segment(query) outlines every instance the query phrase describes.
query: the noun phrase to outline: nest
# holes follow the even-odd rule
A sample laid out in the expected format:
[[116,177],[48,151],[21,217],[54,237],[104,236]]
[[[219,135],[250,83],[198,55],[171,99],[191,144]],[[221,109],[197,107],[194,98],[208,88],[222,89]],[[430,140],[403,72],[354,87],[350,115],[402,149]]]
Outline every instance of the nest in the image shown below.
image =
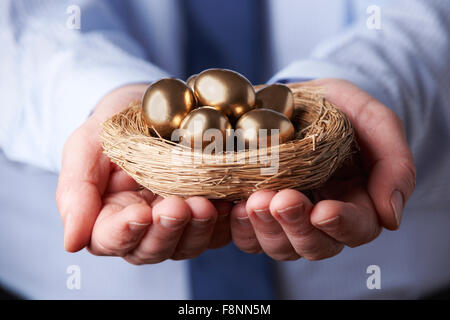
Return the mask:
[[110,159],[144,187],[161,196],[177,195],[182,197],[201,196],[211,199],[222,199],[235,201],[247,198],[251,193],[262,189],[277,190],[292,188],[304,192],[318,188],[325,183],[336,170],[351,158],[356,146],[353,128],[345,114],[325,99],[317,87],[290,86],[294,94],[296,108],[293,122],[296,129],[296,136],[294,140],[278,146],[220,154],[203,154],[181,145],[161,138],[157,133],[147,127],[143,119],[140,102],[134,102],[125,110],[103,123],[101,136],[104,152]]

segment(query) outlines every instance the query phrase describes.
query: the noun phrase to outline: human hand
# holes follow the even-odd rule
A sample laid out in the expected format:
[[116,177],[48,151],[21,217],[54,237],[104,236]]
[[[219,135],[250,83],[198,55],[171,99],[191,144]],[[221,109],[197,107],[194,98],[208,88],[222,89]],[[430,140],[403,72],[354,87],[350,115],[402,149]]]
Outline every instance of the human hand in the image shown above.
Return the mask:
[[245,252],[254,253],[264,252],[276,260],[295,260],[303,257],[309,260],[318,260],[331,257],[339,253],[345,245],[355,247],[372,241],[379,235],[383,227],[392,230],[399,229],[403,207],[415,188],[416,173],[412,155],[407,143],[402,121],[388,108],[356,86],[346,81],[337,79],[321,79],[300,85],[316,85],[324,88],[326,98],[340,108],[349,118],[354,127],[361,150],[361,161],[350,168],[344,168],[336,173],[324,187],[314,193],[315,205],[302,193],[289,189],[278,192],[270,191],[259,191],[251,195],[247,201],[233,206],[230,219],[232,238],[236,245]]
[[87,247],[90,252],[96,255],[120,256],[132,264],[157,263],[167,259],[183,259],[195,257],[208,248],[218,248],[230,242],[229,213],[232,207],[230,203],[223,201],[212,201],[199,197],[194,197],[184,200],[178,197],[163,198],[140,188],[138,184],[103,154],[99,135],[101,131],[101,123],[128,106],[131,101],[140,100],[147,86],[143,84],[126,86],[116,89],[103,98],[87,121],[71,135],[64,147],[61,172],[59,178],[56,196],[58,208],[64,224],[64,244],[67,251],[75,252]]

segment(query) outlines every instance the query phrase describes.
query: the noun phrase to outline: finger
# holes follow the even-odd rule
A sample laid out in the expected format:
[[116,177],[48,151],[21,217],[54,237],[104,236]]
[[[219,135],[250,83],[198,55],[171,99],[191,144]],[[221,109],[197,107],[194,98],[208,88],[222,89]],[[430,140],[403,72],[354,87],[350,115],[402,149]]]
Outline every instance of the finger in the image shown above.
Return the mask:
[[109,174],[111,169],[109,159],[103,154],[99,136],[101,129],[101,123],[109,117],[126,107],[131,100],[140,99],[147,86],[142,84],[140,85],[125,86],[115,90],[103,98],[90,118],[79,128],[74,132],[65,145],[62,157],[62,165],[56,195],[56,200],[64,225],[64,245],[66,250],[72,252],[78,251],[89,244],[93,227],[102,205],[101,198],[105,191],[108,181]]
[[185,229],[176,249],[172,257],[173,260],[189,259],[197,256],[207,249],[209,243],[213,232],[217,217],[217,210],[210,201],[202,197],[193,197],[186,200],[187,205],[190,207],[191,214],[191,218]]
[[142,187],[132,178],[124,171],[118,166],[114,166],[114,168],[111,172],[109,178],[109,182],[107,188],[106,193],[113,193],[125,191],[136,191]]
[[300,257],[295,251],[281,226],[272,216],[270,210],[270,202],[277,192],[264,190],[256,192],[249,197],[246,206],[246,210],[260,245],[266,254],[276,260],[294,260]]
[[155,194],[151,191],[147,189],[139,189],[137,192],[141,198],[145,200],[147,204],[151,206],[152,207],[157,204],[154,202],[156,202],[159,196]]
[[415,187],[415,169],[411,161],[406,159],[400,160],[389,159],[387,158],[377,162],[372,171],[368,181],[368,190],[380,215],[380,219],[385,227],[391,230],[398,229],[401,223],[403,209],[407,200],[411,195]]
[[276,194],[272,199],[270,205],[270,210],[273,216],[281,226],[297,254],[309,260],[318,260],[328,258],[336,255],[343,249],[343,245],[325,233],[319,230],[312,225],[310,221],[310,215],[313,205],[307,197],[298,191],[290,189],[285,189]]
[[253,227],[249,219],[246,209],[246,202],[241,202],[234,205],[231,211],[230,216],[230,222],[231,236],[233,241],[238,248],[243,251],[249,253],[261,253],[262,249],[258,241]]
[[95,223],[89,247],[90,252],[97,255],[123,256],[129,251],[136,247],[150,225],[152,221],[152,210],[145,200],[140,196],[138,192],[122,192],[120,193],[112,194],[105,198],[103,207]]
[[226,245],[231,241],[230,218],[230,213],[233,207],[232,203],[228,201],[217,200],[213,200],[212,202],[216,209],[218,214],[213,233],[208,247],[212,249],[220,248]]
[[152,199],[154,200],[150,202],[151,207],[154,207],[155,206],[160,202],[164,200],[164,197],[160,196],[161,195],[157,195]]
[[325,87],[325,96],[333,103],[340,107],[347,115],[355,128],[361,148],[365,157],[370,162],[370,173],[368,183],[368,189],[370,196],[373,201],[382,223],[387,229],[397,229],[400,225],[403,207],[415,188],[416,172],[412,155],[407,143],[406,137],[402,122],[394,113],[378,101],[355,86],[345,81],[333,80],[322,80],[314,83]]
[[340,242],[352,247],[358,246],[369,242],[375,239],[380,233],[382,228],[378,219],[375,208],[372,203],[369,194],[365,191],[363,187],[358,188],[353,188],[351,193],[348,193],[347,196],[342,198],[343,201],[329,200],[324,200],[317,203],[311,214],[311,223],[317,228],[321,230]]
[[152,220],[153,222],[137,247],[126,255],[124,258],[128,261],[135,264],[152,263],[158,263],[170,258],[173,254],[182,235],[183,231],[191,216],[191,211],[189,206],[182,198],[171,196],[159,202],[152,207]]
[[62,158],[62,166],[59,178],[56,196],[57,205],[63,221],[64,227],[64,244],[66,251],[75,252],[80,250],[89,244],[91,234],[96,218],[100,211],[102,204],[101,197],[105,191],[110,170],[110,163],[108,158],[102,154],[100,143],[97,138],[99,129],[94,122],[89,120],[74,133],[65,145]]

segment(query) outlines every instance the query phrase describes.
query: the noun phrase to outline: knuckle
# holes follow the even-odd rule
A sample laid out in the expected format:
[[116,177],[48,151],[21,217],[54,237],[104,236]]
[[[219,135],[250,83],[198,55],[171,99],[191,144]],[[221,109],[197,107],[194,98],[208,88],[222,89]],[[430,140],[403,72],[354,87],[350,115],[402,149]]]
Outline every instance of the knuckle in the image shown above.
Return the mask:
[[91,242],[87,248],[90,253],[95,256],[113,256],[122,257],[126,256],[126,255],[129,250],[109,244],[103,244],[102,241],[95,240],[91,240]]
[[360,238],[349,242],[348,245],[350,248],[354,248],[368,243],[372,241],[377,238],[380,234],[382,230],[381,226],[377,223],[373,223],[371,227],[369,227],[368,231],[363,234]]
[[337,255],[338,254],[343,250],[344,246],[342,245],[337,245],[335,246],[331,246],[331,247],[313,252],[308,253],[303,255],[304,258],[309,261],[317,261],[327,259]]
[[144,263],[147,264],[156,264],[164,262],[164,261],[168,259],[166,258],[158,258],[154,259],[148,259],[144,260]]
[[110,194],[106,195],[103,200],[104,203],[109,205],[116,210],[121,210],[125,207],[131,204],[146,204],[146,200],[141,197],[138,192],[130,191],[124,191],[120,193]]
[[263,238],[269,242],[274,242],[282,240],[280,239],[285,239],[286,236],[284,231],[280,227],[275,230],[271,229],[265,230],[259,230],[260,233],[262,238]]
[[110,246],[110,248],[108,249],[115,251],[119,253],[135,245],[137,240],[135,237],[123,236],[125,237],[120,237],[114,245],[115,246]]
[[202,254],[204,250],[203,249],[201,250],[184,250],[176,252],[171,258],[173,260],[182,260],[191,259],[196,257]]
[[251,239],[236,241],[234,241],[235,245],[242,251],[248,253],[258,253],[261,251],[261,247],[259,243],[256,239],[252,238]]
[[289,235],[294,238],[308,238],[312,233],[315,229],[311,224],[304,224],[306,225],[295,226],[291,226],[293,227],[289,228]]
[[140,261],[142,261],[142,264],[157,264],[162,262],[168,259],[165,257],[149,257],[151,258],[147,258]]
[[360,243],[360,245],[368,243],[376,239],[380,234],[382,230],[381,226],[377,223],[373,223],[370,229],[367,233],[367,235],[365,239]]
[[133,252],[133,256],[139,261],[141,261],[146,264],[154,264],[162,262],[168,259],[169,255],[165,252],[161,251],[156,252],[150,251],[135,250],[137,251]]
[[334,256],[340,252],[344,248],[343,244],[333,240],[327,241],[321,241],[315,236],[311,236],[309,237],[300,239],[292,243],[297,254],[303,257],[308,260],[312,261],[321,260]]
[[258,245],[259,246],[249,247],[239,247],[240,250],[246,253],[251,254],[257,254],[262,252],[262,250],[260,246]]
[[132,256],[125,256],[123,257],[122,257],[125,261],[133,265],[138,266],[143,265],[144,263],[144,262],[138,259],[137,259]]
[[400,165],[404,171],[404,183],[407,185],[408,189],[408,194],[404,196],[408,197],[412,193],[416,186],[416,174],[417,176],[416,168],[413,162],[414,161],[404,161],[400,163]]
[[140,257],[134,253],[129,253],[121,257],[124,259],[124,260],[133,265],[139,266],[141,265],[152,264],[156,264],[164,261],[167,259],[158,259],[148,258],[144,259]]
[[381,226],[377,223],[375,223],[372,228],[371,233],[369,233],[368,241],[366,243],[370,242],[374,240],[380,235],[382,230]]
[[254,234],[248,235],[240,234],[233,232],[232,232],[231,236],[236,245],[244,245],[250,243],[258,242],[255,235]]
[[109,244],[105,244],[100,241],[96,240],[90,245],[91,253],[92,253],[97,256],[121,256],[120,251],[120,250],[115,247],[114,247]]
[[258,240],[255,235],[249,236],[244,236],[240,235],[237,237],[233,235],[232,239],[235,245],[241,250],[247,253],[257,253],[260,249],[261,251],[261,247]]
[[102,252],[106,255],[113,256],[123,256],[130,250],[135,246],[136,240],[130,238],[129,234],[123,230],[121,230],[113,237],[105,237],[98,233],[94,231],[91,238],[91,247],[98,251]]
[[98,250],[96,249],[91,245],[87,247],[88,252],[93,255],[96,256],[103,256],[106,254],[104,254]]
[[295,252],[293,251],[289,252],[281,253],[265,253],[267,254],[273,259],[277,261],[295,261],[301,258],[301,256]]

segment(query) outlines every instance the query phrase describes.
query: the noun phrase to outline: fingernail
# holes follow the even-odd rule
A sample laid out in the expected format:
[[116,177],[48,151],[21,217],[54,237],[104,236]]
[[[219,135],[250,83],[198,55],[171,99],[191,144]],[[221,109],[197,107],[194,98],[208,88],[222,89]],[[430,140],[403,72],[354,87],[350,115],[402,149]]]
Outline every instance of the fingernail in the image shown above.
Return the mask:
[[281,218],[287,222],[292,222],[296,221],[299,217],[299,215],[303,212],[304,208],[303,202],[299,204],[294,206],[287,207],[282,209],[278,209],[277,212],[280,216]]
[[206,226],[211,220],[211,218],[204,219],[192,218],[191,220],[191,224],[193,224],[193,225],[201,227],[202,226]]
[[248,216],[245,216],[241,217],[236,217],[238,222],[243,225],[248,225],[250,223],[249,218]]
[[227,219],[229,217],[230,213],[229,212],[225,214],[220,214],[217,216],[217,220],[221,221]]
[[404,200],[402,195],[400,191],[396,190],[392,193],[391,198],[391,205],[394,212],[395,217],[397,225],[397,227],[399,227],[401,222],[402,216],[403,206],[403,202]]
[[171,217],[164,216],[160,216],[160,224],[165,227],[168,228],[175,228],[179,227],[183,225],[185,221],[184,219],[179,219]]
[[259,218],[264,221],[271,221],[273,219],[271,215],[270,210],[266,208],[267,209],[254,209],[253,211],[258,217]]
[[129,229],[133,232],[138,233],[146,229],[150,224],[139,223],[137,222],[129,222],[128,225],[129,225]]
[[340,216],[335,216],[335,217],[321,221],[316,224],[317,225],[321,227],[327,227],[325,228],[332,227],[336,227],[340,222]]

